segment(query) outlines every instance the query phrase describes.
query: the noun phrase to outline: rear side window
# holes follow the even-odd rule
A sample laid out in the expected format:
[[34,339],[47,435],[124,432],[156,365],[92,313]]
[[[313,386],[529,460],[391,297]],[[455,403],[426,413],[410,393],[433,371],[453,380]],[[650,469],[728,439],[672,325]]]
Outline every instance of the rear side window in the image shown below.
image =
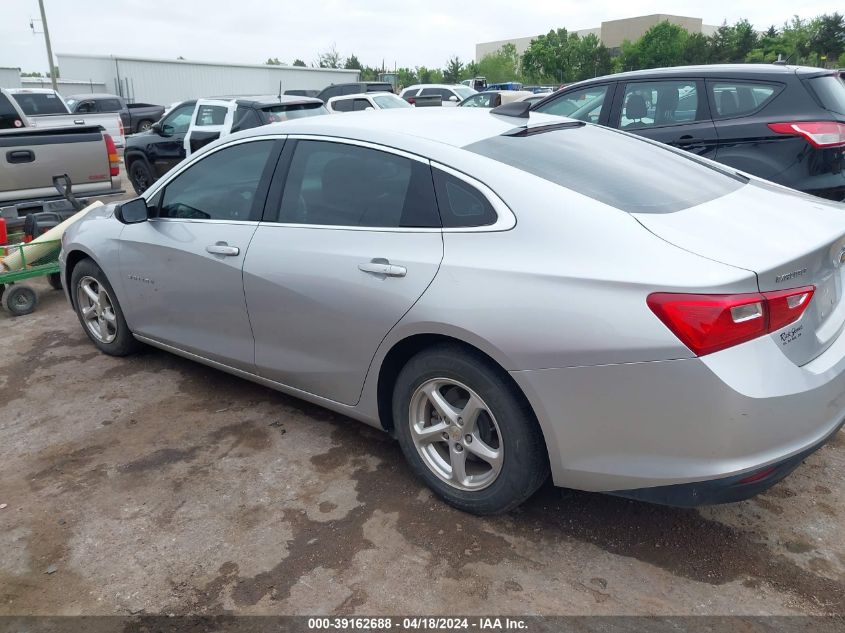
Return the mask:
[[338,99],[332,103],[332,110],[339,112],[351,112],[353,105],[353,99]]
[[265,123],[271,123],[325,114],[329,114],[322,103],[314,102],[313,103],[293,104],[282,104],[265,107],[261,109]]
[[810,79],[809,83],[821,102],[823,107],[827,110],[840,114],[845,114],[845,80],[835,75],[826,76]]
[[371,103],[367,99],[354,99],[353,104],[353,111],[363,111],[367,109],[372,109],[373,107]]
[[698,108],[698,95],[695,81],[674,81],[634,82],[626,85],[624,96],[620,127],[626,130],[665,126],[691,122],[696,120]]
[[582,127],[551,131],[524,136],[497,136],[469,145],[465,149],[508,165],[629,213],[669,213],[710,201],[731,193],[745,184],[746,180],[691,157],[641,139],[633,138],[615,131],[595,126]]
[[227,111],[227,107],[221,106],[204,105],[199,107],[196,117],[195,124],[199,126],[221,125],[224,123]]
[[320,141],[299,141],[296,146],[286,180],[278,221],[284,223],[357,227],[408,228],[434,228],[440,226],[430,167],[418,161],[389,153],[354,145]]
[[118,112],[122,110],[122,106],[119,100],[110,98],[106,99],[102,99],[98,100],[99,112]]
[[15,108],[14,108],[5,95],[0,94],[0,129],[14,129],[23,127],[23,123]]
[[255,198],[263,171],[274,143],[271,139],[243,143],[222,149],[203,158],[180,174],[165,187],[159,211],[159,217],[181,219],[243,221],[255,219]]
[[434,168],[434,182],[443,228],[462,228],[486,226],[494,224],[497,219],[497,215],[490,202],[483,194],[470,184],[452,175]]
[[67,114],[68,112],[63,101],[54,94],[48,93],[19,93],[12,95],[26,115]]
[[253,109],[241,106],[238,106],[235,112],[231,132],[236,132],[260,126],[262,123],[258,115]]
[[710,83],[713,99],[714,118],[728,118],[746,115],[759,109],[774,98],[781,88],[780,84],[769,84],[753,82],[715,81]]

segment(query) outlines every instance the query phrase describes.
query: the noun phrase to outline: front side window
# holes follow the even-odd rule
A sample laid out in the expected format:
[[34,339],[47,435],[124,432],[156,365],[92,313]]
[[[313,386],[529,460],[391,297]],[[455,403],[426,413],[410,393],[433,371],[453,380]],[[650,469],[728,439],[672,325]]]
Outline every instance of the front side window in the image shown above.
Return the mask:
[[[79,103],[74,112],[81,113],[92,113],[96,111],[95,105],[93,101],[84,101]],[[70,107],[73,108],[72,104]]]
[[271,139],[237,144],[220,150],[206,156],[180,174],[165,187],[161,200],[158,217],[182,219],[244,221],[256,218],[255,198],[263,171],[275,143]]
[[728,118],[746,115],[759,109],[771,100],[779,91],[779,85],[753,82],[718,81],[711,84],[713,100],[714,118]]
[[626,85],[619,128],[628,130],[672,125],[693,122],[697,117],[699,99],[695,81],[676,80],[674,81],[655,81],[630,83]]
[[464,107],[472,107],[489,108],[493,107],[493,98],[497,93],[490,92],[488,93],[480,93],[472,96],[464,101],[460,105]]
[[281,223],[341,226],[349,227],[432,228],[440,226],[430,167],[426,164],[401,156],[360,146],[323,141],[298,141],[290,164],[278,218]]
[[369,109],[373,109],[372,105],[367,99],[359,98],[353,100],[353,111],[363,111]]
[[412,105],[403,99],[395,95],[389,94],[391,95],[377,95],[372,97],[373,101],[378,105],[380,109],[405,108],[413,107]]
[[537,110],[544,113],[560,116],[564,116],[583,121],[597,123],[609,89],[609,85],[603,85],[579,89],[562,95],[555,100],[538,107]]
[[168,134],[182,134],[187,132],[195,106],[192,104],[186,104],[175,109],[164,118],[161,125],[163,131]]

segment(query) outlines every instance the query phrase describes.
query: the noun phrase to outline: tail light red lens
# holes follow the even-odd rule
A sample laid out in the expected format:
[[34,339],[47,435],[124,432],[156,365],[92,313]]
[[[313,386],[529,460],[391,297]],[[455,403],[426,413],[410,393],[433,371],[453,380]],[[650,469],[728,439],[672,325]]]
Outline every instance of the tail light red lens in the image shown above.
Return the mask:
[[793,122],[771,123],[767,125],[771,130],[777,133],[803,137],[813,146],[817,148],[828,148],[845,146],[845,124],[833,121],[823,121],[821,122]]
[[106,146],[110,168],[110,176],[114,177],[119,175],[120,171],[120,159],[114,142],[112,138],[109,134],[104,134],[104,138]]
[[654,293],[648,296],[647,304],[659,319],[688,347],[698,356],[709,354],[743,343],[768,333],[774,332],[797,320],[809,305],[815,288],[810,286],[799,288],[770,292],[727,295],[707,295],[672,293]]

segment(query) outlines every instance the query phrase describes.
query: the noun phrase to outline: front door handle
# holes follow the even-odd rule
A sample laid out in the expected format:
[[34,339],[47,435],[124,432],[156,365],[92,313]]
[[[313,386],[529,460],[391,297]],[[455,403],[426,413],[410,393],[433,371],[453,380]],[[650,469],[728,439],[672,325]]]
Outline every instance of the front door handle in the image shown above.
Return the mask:
[[240,251],[238,247],[230,246],[225,242],[218,242],[213,245],[206,246],[206,251],[211,254],[225,256],[238,256]]
[[682,146],[686,146],[703,142],[703,139],[699,138],[696,138],[691,135],[685,135],[680,137],[677,141],[677,145]]
[[388,260],[381,258],[377,258],[369,262],[358,264],[358,269],[363,272],[373,274],[382,278],[387,277],[404,277],[407,273],[407,269],[403,266],[390,264]]

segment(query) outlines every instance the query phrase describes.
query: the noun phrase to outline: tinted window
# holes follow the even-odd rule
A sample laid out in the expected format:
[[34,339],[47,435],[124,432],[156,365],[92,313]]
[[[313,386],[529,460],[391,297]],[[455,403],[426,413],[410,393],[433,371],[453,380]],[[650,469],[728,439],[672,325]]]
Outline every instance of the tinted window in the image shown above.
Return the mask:
[[337,112],[352,112],[353,100],[351,99],[338,99],[332,103],[332,109]]
[[108,98],[98,100],[99,111],[104,112],[117,112],[122,110],[122,104],[118,99]]
[[293,104],[279,104],[262,108],[262,115],[266,123],[270,123],[319,115],[328,114],[328,110],[321,103],[313,102],[315,103]]
[[623,102],[623,109],[619,127],[627,130],[695,122],[698,108],[698,96],[695,81],[680,81],[662,81],[630,83],[626,85]]
[[217,151],[200,160],[178,176],[165,187],[158,217],[188,219],[243,220],[254,219],[254,202],[261,176],[273,146],[273,141],[266,140],[243,143]]
[[479,93],[463,101],[460,105],[464,107],[474,107],[489,108],[493,106],[494,97],[498,96],[497,93],[489,92],[491,93]]
[[75,110],[72,105],[70,106],[75,112],[80,113],[91,113],[96,111],[94,102],[89,100],[90,101],[85,101],[79,102]]
[[725,118],[745,115],[756,110],[772,99],[779,89],[778,85],[770,84],[724,81],[720,82],[712,82],[711,87],[713,94],[714,118]]
[[483,194],[469,184],[445,172],[434,169],[434,179],[439,210],[444,228],[474,227],[491,225],[496,222],[497,216],[491,204]]
[[845,114],[845,81],[835,75],[813,78],[808,81],[816,93],[825,109],[841,114]]
[[469,145],[466,149],[509,165],[619,209],[633,213],[669,213],[719,198],[743,186],[745,180],[683,154],[600,127],[583,126],[524,136],[497,136]]
[[278,221],[285,223],[348,226],[383,227],[438,227],[439,222],[430,169],[427,165],[401,156],[353,145],[318,141],[298,141],[287,176]]
[[608,92],[608,85],[583,88],[560,96],[554,101],[544,104],[536,110],[549,114],[568,117],[584,121],[597,123]]
[[233,124],[231,132],[235,132],[260,126],[262,122],[258,115],[253,109],[240,106],[238,106],[234,114]]
[[199,126],[223,125],[227,112],[227,108],[224,106],[203,105],[198,108],[195,124]]
[[20,93],[12,95],[26,115],[65,114],[69,113],[61,99],[54,94],[48,93]]
[[464,99],[475,94],[474,90],[468,87],[462,86],[457,86],[452,90],[458,95],[460,99]]
[[374,108],[372,105],[367,99],[353,99],[353,111],[361,111]]
[[448,101],[450,97],[454,94],[449,90],[441,88],[425,88],[420,92],[420,96],[424,96],[435,95],[440,96],[443,101]]
[[13,129],[23,127],[23,123],[16,110],[6,97],[6,96],[0,93],[0,129]]
[[392,95],[376,95],[372,97],[373,101],[382,109],[405,108],[414,107],[409,103],[400,97],[390,94]]
[[165,132],[172,134],[181,134],[187,132],[194,109],[194,104],[188,104],[178,107],[167,115],[162,121],[162,127]]

